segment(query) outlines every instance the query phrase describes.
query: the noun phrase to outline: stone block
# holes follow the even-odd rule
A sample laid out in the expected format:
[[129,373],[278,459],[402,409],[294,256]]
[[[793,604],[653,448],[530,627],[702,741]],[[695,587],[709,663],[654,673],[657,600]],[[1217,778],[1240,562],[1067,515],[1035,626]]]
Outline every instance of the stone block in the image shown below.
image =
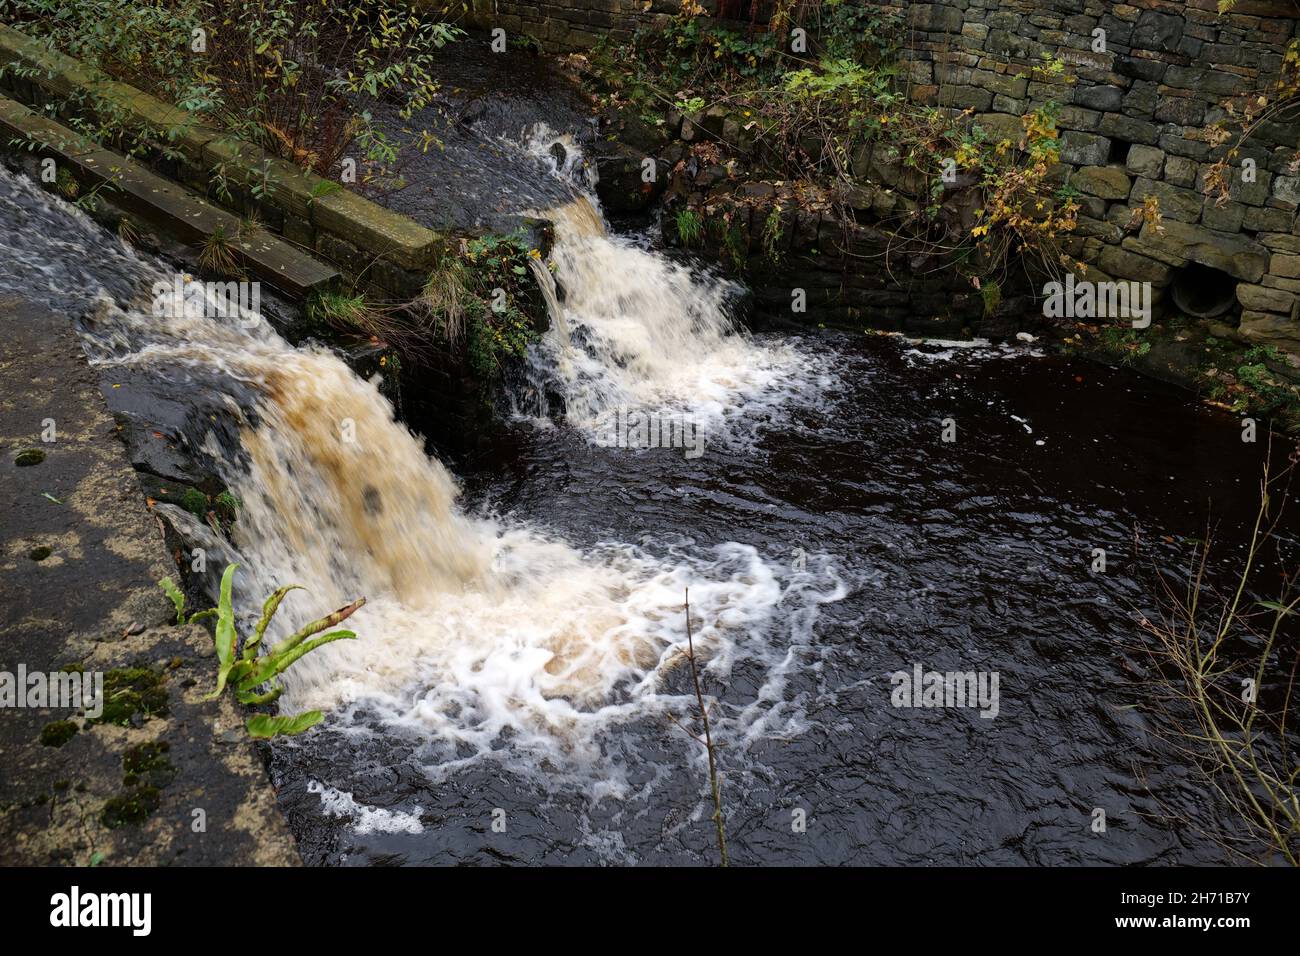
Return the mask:
[[1060,156],[1063,161],[1084,166],[1095,166],[1104,165],[1109,158],[1110,140],[1105,137],[1077,131],[1066,131],[1061,136]]
[[1280,313],[1290,316],[1296,302],[1296,295],[1291,292],[1248,283],[1239,283],[1236,289],[1237,299],[1245,310]]
[[1165,161],[1165,153],[1158,148],[1134,143],[1129,150],[1126,163],[1127,170],[1134,175],[1154,179],[1159,179],[1161,175]]
[[1161,214],[1164,218],[1193,224],[1199,220],[1204,197],[1192,190],[1175,187],[1164,183],[1139,177],[1134,183],[1130,196],[1130,206],[1140,206],[1147,197],[1152,196],[1158,200]]
[[1127,198],[1132,184],[1124,170],[1117,166],[1090,166],[1078,169],[1071,178],[1070,183],[1081,192],[1104,199],[1111,200]]
[[1127,237],[1122,244],[1123,248],[1155,258],[1167,264],[1180,266],[1192,261],[1223,271],[1241,280],[1257,284],[1266,272],[1271,271],[1269,250],[1262,245],[1241,235],[1213,231],[1203,226],[1165,220],[1158,230],[1150,223],[1144,224],[1138,237]]

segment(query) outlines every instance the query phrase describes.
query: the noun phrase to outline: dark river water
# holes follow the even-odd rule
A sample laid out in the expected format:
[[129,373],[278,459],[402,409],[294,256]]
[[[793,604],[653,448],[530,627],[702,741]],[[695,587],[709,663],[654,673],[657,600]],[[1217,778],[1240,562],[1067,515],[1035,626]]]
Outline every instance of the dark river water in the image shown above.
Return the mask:
[[[806,708],[805,728],[786,739],[721,740],[728,842],[735,864],[1214,864],[1226,856],[1204,833],[1224,828],[1224,810],[1146,716],[1151,667],[1136,615],[1153,612],[1153,566],[1179,572],[1213,516],[1228,566],[1241,555],[1242,529],[1254,518],[1263,445],[1242,443],[1238,420],[1200,407],[1189,396],[1124,370],[1007,350],[918,347],[893,337],[826,335],[802,343],[826,355],[835,381],[817,403],[795,407],[745,447],[712,449],[690,462],[678,451],[601,448],[570,432],[519,425],[463,472],[472,503],[550,526],[576,545],[678,536],[697,549],[732,540],[751,544],[773,562],[829,560],[850,589],[845,599],[824,606],[786,694]],[[391,740],[358,750],[346,735],[276,751],[282,800],[310,862],[351,864],[494,863],[708,863],[716,860],[704,775],[682,730],[668,720],[628,728],[616,745],[635,754],[637,794],[619,801],[546,790],[500,766],[463,771],[433,785]],[[917,665],[940,671],[997,671],[1001,706],[994,720],[970,710],[891,707],[890,673]],[[322,780],[370,810],[322,818],[320,794],[306,792],[304,778]],[[707,691],[738,702],[751,699],[761,675],[740,673]],[[380,809],[398,810],[418,833],[394,832]],[[493,832],[491,810],[507,809],[506,833]],[[957,423],[956,442],[940,441],[945,417]],[[1106,810],[1106,833],[1090,830],[1096,807]],[[1092,572],[1094,548],[1106,549],[1106,572]],[[807,829],[795,833],[795,811],[803,811]]]

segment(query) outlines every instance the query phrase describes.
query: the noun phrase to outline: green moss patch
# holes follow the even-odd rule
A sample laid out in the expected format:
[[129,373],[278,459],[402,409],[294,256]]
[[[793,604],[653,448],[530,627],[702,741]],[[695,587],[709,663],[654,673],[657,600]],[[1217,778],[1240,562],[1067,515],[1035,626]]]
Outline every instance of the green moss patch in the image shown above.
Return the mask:
[[150,786],[137,787],[106,801],[100,813],[100,821],[106,828],[115,829],[129,825],[138,825],[146,820],[160,806],[160,794],[157,788]]
[[89,723],[110,723],[122,726],[129,726],[136,713],[146,717],[166,715],[168,698],[163,675],[146,666],[111,670],[104,675],[104,702],[103,713],[97,718],[92,718]]
[[59,720],[46,725],[42,730],[39,738],[42,745],[54,747],[62,747],[79,731],[76,723],[70,720]]
[[176,778],[177,771],[167,757],[169,745],[165,740],[136,745],[128,749],[123,756],[122,764],[126,774],[123,781],[125,787],[143,786],[161,788],[166,786]]

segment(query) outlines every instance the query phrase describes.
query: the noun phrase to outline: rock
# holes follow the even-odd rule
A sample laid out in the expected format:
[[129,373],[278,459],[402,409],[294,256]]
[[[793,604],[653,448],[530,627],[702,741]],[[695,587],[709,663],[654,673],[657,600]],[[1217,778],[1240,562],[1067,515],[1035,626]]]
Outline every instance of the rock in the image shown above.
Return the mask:
[[1300,278],[1300,255],[1280,253],[1273,253],[1268,272],[1276,276],[1293,279]]
[[1300,236],[1288,233],[1260,233],[1256,238],[1271,251],[1282,252],[1295,255],[1300,254]]
[[1096,111],[1073,106],[1065,106],[1060,109],[1057,119],[1057,127],[1061,129],[1090,131],[1096,130],[1101,120],[1101,114]]
[[1099,130],[1103,135],[1132,143],[1140,143],[1148,145],[1155,145],[1159,137],[1159,128],[1153,123],[1114,113],[1107,113],[1102,118]]
[[1185,23],[1182,17],[1153,10],[1143,10],[1132,33],[1130,45],[1135,48],[1173,53],[1177,51],[1185,28]]
[[1259,232],[1289,232],[1296,218],[1294,212],[1278,209],[1252,206],[1247,208],[1244,216],[1243,227],[1249,230]]
[[1075,188],[1084,193],[1110,200],[1126,198],[1129,194],[1132,182],[1122,169],[1116,166],[1087,166],[1076,171],[1070,181]]
[[1206,202],[1202,212],[1202,223],[1210,228],[1227,232],[1237,232],[1241,229],[1247,207],[1239,203],[1231,202],[1219,207],[1214,202]]
[[1158,232],[1151,224],[1144,224],[1139,236],[1126,238],[1122,244],[1123,248],[1157,259],[1170,265],[1181,266],[1190,261],[1223,271],[1238,279],[1257,284],[1269,268],[1269,252],[1264,246],[1243,236],[1213,231],[1205,227],[1166,219],[1161,225],[1162,231]]
[[1123,91],[1114,85],[1098,85],[1079,90],[1076,96],[1076,102],[1081,106],[1105,112],[1115,111],[1119,110],[1124,96]]
[[1188,97],[1162,97],[1158,100],[1154,115],[1154,119],[1158,122],[1171,122],[1183,126],[1190,126],[1202,124],[1205,114],[1205,103]]
[[1293,321],[1289,317],[1259,312],[1244,312],[1239,328],[1239,333],[1250,341],[1273,345],[1287,352],[1300,352],[1300,325]]
[[1005,139],[1014,142],[1018,142],[1023,133],[1023,124],[1019,116],[1000,113],[983,113],[975,116],[975,123],[986,132],[991,140],[997,142]]
[[971,81],[975,85],[991,91],[996,94],[1017,99],[1023,98],[1026,94],[1028,81],[1027,77],[995,73],[987,71],[976,70],[971,73]]
[[1073,235],[1088,238],[1099,238],[1108,243],[1119,243],[1123,236],[1123,231],[1120,225],[1110,221],[1099,221],[1079,217]]
[[1192,190],[1175,187],[1161,182],[1140,178],[1135,181],[1130,196],[1130,206],[1140,206],[1147,197],[1154,197],[1158,200],[1161,217],[1187,223],[1195,223],[1200,217],[1203,197]]
[[990,110],[993,97],[992,92],[964,85],[941,85],[939,89],[938,98],[939,105],[960,109],[970,109],[980,112],[986,112]]
[[1272,312],[1290,315],[1296,302],[1296,297],[1293,293],[1246,283],[1238,283],[1236,290],[1237,299],[1245,310],[1261,312]]
[[961,33],[964,17],[961,11],[952,7],[933,4],[915,4],[908,8],[908,25],[923,32]]
[[1198,167],[1195,162],[1185,157],[1177,156],[1170,156],[1166,162],[1163,180],[1173,186],[1189,188],[1193,186],[1196,182]]
[[1101,252],[1099,263],[1101,269],[1115,277],[1163,285],[1168,282],[1172,272],[1171,266],[1139,254],[1112,246],[1106,246]]
[[645,182],[643,176],[643,161],[648,158],[637,151],[627,147],[621,147],[612,155],[599,156],[594,159],[598,174],[597,183],[597,192],[604,208],[608,211],[616,214],[642,211],[650,205],[667,184],[667,168],[657,162],[656,174],[652,182]]
[[1123,104],[1123,112],[1127,115],[1135,117],[1148,116],[1153,114],[1158,97],[1158,83],[1141,80],[1136,80],[1124,97]]
[[1159,81],[1166,71],[1167,67],[1165,63],[1143,57],[1118,56],[1115,63],[1115,71],[1122,76],[1126,76],[1146,81]]
[[1284,202],[1295,204],[1300,204],[1300,177],[1278,176],[1273,183],[1273,193],[1276,198]]
[[1261,279],[1261,284],[1270,289],[1278,289],[1294,293],[1300,294],[1300,279],[1292,279],[1282,278],[1270,275],[1266,275]]
[[1134,144],[1129,151],[1126,162],[1126,167],[1129,172],[1137,176],[1153,179],[1159,179],[1165,160],[1165,152],[1155,147],[1138,144]]
[[1110,149],[1110,140],[1105,137],[1077,131],[1067,131],[1062,134],[1060,154],[1062,161],[1082,166],[1102,166],[1108,161]]

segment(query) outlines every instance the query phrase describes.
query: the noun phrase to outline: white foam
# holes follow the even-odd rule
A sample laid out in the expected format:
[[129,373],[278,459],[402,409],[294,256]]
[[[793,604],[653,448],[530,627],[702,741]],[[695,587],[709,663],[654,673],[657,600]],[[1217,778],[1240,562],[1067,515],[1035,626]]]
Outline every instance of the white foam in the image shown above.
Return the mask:
[[307,792],[320,795],[323,812],[328,816],[353,820],[353,831],[360,835],[375,833],[396,833],[419,834],[425,830],[419,818],[422,808],[417,806],[413,812],[394,811],[358,803],[351,793],[341,791],[311,779],[307,785]]

